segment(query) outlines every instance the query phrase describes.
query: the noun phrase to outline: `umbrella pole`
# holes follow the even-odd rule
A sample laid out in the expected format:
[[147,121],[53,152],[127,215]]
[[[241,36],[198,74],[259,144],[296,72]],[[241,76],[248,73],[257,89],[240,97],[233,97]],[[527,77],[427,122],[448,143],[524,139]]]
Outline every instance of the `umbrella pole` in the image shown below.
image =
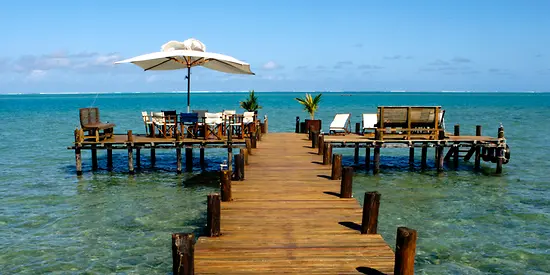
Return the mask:
[[188,66],[188,73],[187,78],[188,82],[187,85],[188,90],[187,97],[187,113],[190,113],[190,76],[191,78],[190,73],[191,68],[192,67]]

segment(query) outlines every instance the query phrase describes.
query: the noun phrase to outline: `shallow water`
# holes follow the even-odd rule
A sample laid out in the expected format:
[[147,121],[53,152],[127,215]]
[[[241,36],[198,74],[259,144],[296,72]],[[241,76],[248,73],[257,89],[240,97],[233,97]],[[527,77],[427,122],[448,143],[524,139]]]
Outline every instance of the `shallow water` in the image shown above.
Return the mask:
[[[97,95],[0,95],[0,117],[7,118],[0,125],[0,200],[0,274],[73,273],[88,272],[94,274],[115,273],[166,274],[171,272],[170,233],[191,230],[199,235],[205,222],[206,194],[216,189],[215,174],[196,171],[179,175],[175,174],[175,151],[158,151],[156,169],[149,168],[148,152],[143,151],[142,164],[144,169],[133,176],[126,174],[125,152],[114,152],[114,172],[106,172],[104,152],[99,153],[100,172],[91,173],[89,152],[83,152],[84,176],[75,177],[74,153],[66,149],[73,140],[73,131],[78,125],[78,108],[93,105],[100,107],[102,120],[116,123],[115,133],[123,133],[131,129],[135,133],[145,132],[139,111],[175,109],[184,111],[187,97],[182,94],[111,94]],[[482,125],[485,134],[496,135],[499,123],[503,123],[513,157],[501,176],[494,176],[494,165],[483,164],[483,172],[472,172],[472,164],[461,163],[461,169],[440,174],[432,171],[409,173],[407,149],[382,149],[382,174],[375,176],[359,169],[354,180],[354,195],[361,203],[364,191],[379,191],[382,195],[379,225],[381,234],[393,246],[397,226],[406,226],[416,229],[419,235],[416,263],[417,274],[550,274],[550,177],[546,173],[550,129],[546,127],[550,108],[550,94],[392,93],[326,93],[317,116],[326,128],[336,112],[352,112],[352,123],[359,122],[361,113],[375,113],[377,105],[441,105],[447,111],[445,116],[447,127],[460,122],[462,134],[474,134],[476,124]],[[269,115],[270,132],[294,131],[295,116],[307,117],[293,98],[303,94],[285,93],[259,93],[259,99],[264,108],[259,113]],[[240,93],[192,94],[192,108],[219,111],[223,109],[238,109],[238,102],[247,95]],[[209,149],[206,153],[209,171],[217,170],[225,155],[223,150]],[[336,149],[345,155],[344,162],[353,163],[353,149]]]

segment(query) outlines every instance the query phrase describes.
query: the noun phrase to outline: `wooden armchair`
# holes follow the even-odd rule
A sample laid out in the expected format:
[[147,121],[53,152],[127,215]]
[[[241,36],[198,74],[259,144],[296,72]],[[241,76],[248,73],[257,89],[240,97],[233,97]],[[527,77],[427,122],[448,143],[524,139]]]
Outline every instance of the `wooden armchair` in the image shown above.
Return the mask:
[[115,124],[111,123],[101,123],[100,118],[99,109],[95,107],[91,108],[83,108],[79,109],[81,127],[84,133],[83,139],[91,138],[97,142],[101,140],[99,139],[112,138]]
[[382,140],[384,137],[410,140],[411,139],[429,139],[431,140],[438,139],[440,131],[444,131],[440,125],[440,121],[442,112],[441,107],[437,106],[423,106],[419,107],[399,106],[379,106],[377,115],[378,119],[377,125],[378,139]]

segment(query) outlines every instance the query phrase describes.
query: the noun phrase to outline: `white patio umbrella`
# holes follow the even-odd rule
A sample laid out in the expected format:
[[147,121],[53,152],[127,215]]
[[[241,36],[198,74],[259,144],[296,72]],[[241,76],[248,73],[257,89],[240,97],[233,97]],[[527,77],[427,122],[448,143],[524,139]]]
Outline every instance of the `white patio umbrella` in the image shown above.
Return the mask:
[[240,74],[244,74],[255,75],[251,72],[249,64],[229,56],[215,53],[206,52],[206,48],[204,44],[198,40],[191,38],[183,42],[175,41],[169,41],[161,47],[161,51],[147,54],[116,62],[114,64],[128,63],[132,63],[142,68],[146,71],[151,70],[170,70],[183,69],[187,68],[188,74],[186,77],[188,81],[187,106],[187,112],[190,112],[190,73],[191,67],[202,66],[210,69],[227,73]]

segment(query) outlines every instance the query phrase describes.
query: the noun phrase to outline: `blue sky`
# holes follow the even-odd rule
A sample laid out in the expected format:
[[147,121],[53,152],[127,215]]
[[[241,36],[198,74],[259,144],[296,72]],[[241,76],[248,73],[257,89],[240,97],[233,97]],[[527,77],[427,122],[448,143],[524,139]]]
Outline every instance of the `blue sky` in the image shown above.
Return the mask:
[[0,32],[3,36],[0,54],[0,93],[99,92],[160,92],[186,89],[185,71],[144,72],[136,66],[128,64],[113,65],[114,61],[160,50],[161,45],[170,40],[184,40],[191,37],[201,40],[209,51],[226,54],[249,63],[256,76],[231,75],[200,68],[192,69],[192,90],[224,90],[297,91],[327,90],[364,91],[399,90],[423,91],[458,90],[494,91],[550,91],[550,15],[550,0],[503,1],[452,1],[201,1],[53,1],[4,1],[0,10]]

